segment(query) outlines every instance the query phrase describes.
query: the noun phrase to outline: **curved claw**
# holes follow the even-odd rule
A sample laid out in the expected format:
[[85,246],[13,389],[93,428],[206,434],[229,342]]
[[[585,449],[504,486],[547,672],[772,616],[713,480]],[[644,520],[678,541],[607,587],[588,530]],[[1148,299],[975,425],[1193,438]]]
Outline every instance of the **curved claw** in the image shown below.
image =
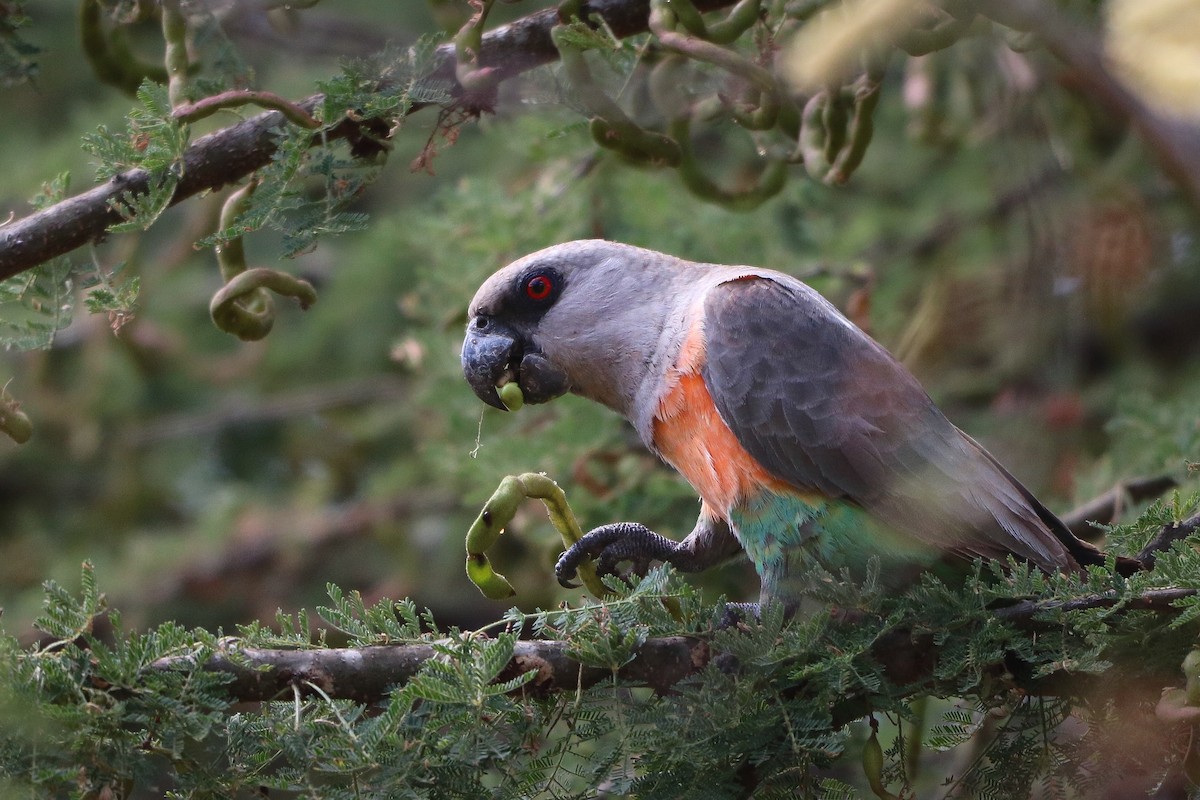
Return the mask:
[[716,626],[719,629],[735,628],[744,623],[757,623],[761,615],[761,607],[759,603],[747,602],[732,602],[726,604]]
[[577,588],[570,581],[575,578],[578,566],[586,560],[596,561],[597,574],[602,575],[616,574],[616,565],[624,561],[632,562],[635,573],[644,574],[652,560],[671,561],[678,549],[678,543],[651,531],[642,524],[625,522],[600,526],[585,534],[580,540],[561,555],[555,566],[555,572],[558,582],[566,588]]

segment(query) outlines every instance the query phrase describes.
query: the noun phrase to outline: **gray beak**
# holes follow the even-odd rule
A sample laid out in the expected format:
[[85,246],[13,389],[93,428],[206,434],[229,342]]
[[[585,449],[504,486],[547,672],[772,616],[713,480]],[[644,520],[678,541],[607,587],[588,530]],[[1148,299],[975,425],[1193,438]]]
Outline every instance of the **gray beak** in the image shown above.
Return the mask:
[[519,335],[507,327],[485,318],[476,317],[469,322],[461,356],[464,376],[478,398],[488,405],[503,410],[507,410],[498,395],[496,385],[506,370],[511,369],[515,372],[516,365],[512,362],[520,356]]
[[527,404],[545,403],[569,391],[570,385],[566,373],[537,350],[518,333],[502,323],[483,317],[476,317],[470,321],[462,350],[462,361],[464,376],[478,398],[488,405],[503,410],[507,410],[499,398],[496,385],[507,372],[509,379],[518,382]]

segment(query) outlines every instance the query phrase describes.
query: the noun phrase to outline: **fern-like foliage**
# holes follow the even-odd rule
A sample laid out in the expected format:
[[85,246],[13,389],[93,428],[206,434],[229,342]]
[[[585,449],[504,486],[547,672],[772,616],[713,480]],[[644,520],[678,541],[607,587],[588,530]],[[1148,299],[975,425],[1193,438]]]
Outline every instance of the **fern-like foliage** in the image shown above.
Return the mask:
[[[261,788],[311,798],[383,798],[788,797],[839,798],[863,796],[867,782],[856,756],[863,743],[853,723],[868,713],[879,719],[884,765],[874,778],[901,796],[941,783],[937,797],[1091,796],[1121,775],[1159,776],[1181,764],[1187,746],[1127,694],[1157,699],[1159,687],[1180,684],[1179,665],[1197,638],[1193,595],[1154,611],[1134,610],[1140,597],[1163,587],[1200,591],[1200,555],[1190,543],[1162,555],[1162,569],[1125,579],[1102,567],[1080,576],[1042,574],[1017,565],[982,565],[953,586],[928,577],[900,597],[881,593],[873,576],[860,583],[810,576],[814,594],[838,598],[840,605],[787,619],[779,608],[766,607],[758,620],[720,627],[724,605],[711,606],[669,569],[657,569],[631,586],[615,581],[611,600],[533,613],[510,610],[493,626],[499,633],[445,629],[409,601],[374,603],[331,585],[318,617],[357,648],[418,646],[428,655],[418,673],[373,704],[330,698],[319,680],[298,675],[294,693],[251,710],[231,710],[223,675],[200,667],[212,656],[260,647],[303,649],[328,647],[306,612],[239,629],[238,649],[216,634],[165,624],[146,634],[126,633],[85,566],[77,595],[49,582],[38,644],[22,647],[13,637],[0,638],[0,707],[13,722],[0,729],[0,791],[16,796],[51,797],[72,793],[121,796],[138,787],[160,787],[170,797],[238,796]],[[666,693],[625,685],[619,675],[653,638],[674,635],[705,643],[707,663]],[[512,671],[521,636],[554,644],[602,680],[586,689],[573,674],[556,674],[556,690],[546,692],[536,663]],[[927,669],[905,685],[889,671],[887,646],[904,640],[932,654]],[[1192,514],[1199,498],[1178,498],[1150,509],[1134,528]],[[1035,602],[1041,611],[1017,616],[1005,611]],[[1134,747],[1130,726],[1149,739]],[[174,655],[170,670],[154,662]],[[923,760],[925,779],[911,771]]]
[[182,157],[188,142],[187,127],[174,119],[166,88],[147,79],[138,87],[137,96],[140,105],[129,113],[127,131],[113,133],[105,125],[84,137],[83,148],[96,159],[97,180],[106,180],[132,169],[139,168],[149,173],[149,191],[143,193],[125,192],[111,204],[124,220],[110,228],[113,232],[128,232],[148,229],[169,206],[182,172]]

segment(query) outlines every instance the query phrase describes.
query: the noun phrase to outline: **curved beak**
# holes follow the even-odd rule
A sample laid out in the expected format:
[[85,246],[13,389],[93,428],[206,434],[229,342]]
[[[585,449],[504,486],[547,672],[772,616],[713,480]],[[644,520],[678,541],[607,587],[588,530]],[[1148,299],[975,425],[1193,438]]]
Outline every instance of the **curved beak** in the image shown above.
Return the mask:
[[478,398],[490,406],[507,411],[498,394],[497,385],[504,378],[510,381],[517,381],[528,404],[545,403],[568,392],[570,384],[567,374],[516,331],[502,323],[490,319],[485,326],[478,325],[477,318],[470,321],[461,354],[464,376]]
[[492,323],[484,330],[476,330],[476,319],[471,319],[461,353],[464,376],[478,398],[488,405],[503,410],[507,410],[499,397],[496,386],[506,371],[511,370],[515,374],[521,351],[519,334],[500,324]]

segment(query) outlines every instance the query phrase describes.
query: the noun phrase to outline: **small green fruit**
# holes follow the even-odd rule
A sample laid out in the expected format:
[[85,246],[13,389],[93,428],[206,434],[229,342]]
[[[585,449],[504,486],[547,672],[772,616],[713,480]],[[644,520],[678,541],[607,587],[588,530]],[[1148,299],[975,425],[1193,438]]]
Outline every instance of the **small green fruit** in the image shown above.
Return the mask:
[[524,402],[523,392],[518,384],[514,381],[505,384],[498,389],[498,393],[501,400],[509,411],[517,411],[523,406]]

